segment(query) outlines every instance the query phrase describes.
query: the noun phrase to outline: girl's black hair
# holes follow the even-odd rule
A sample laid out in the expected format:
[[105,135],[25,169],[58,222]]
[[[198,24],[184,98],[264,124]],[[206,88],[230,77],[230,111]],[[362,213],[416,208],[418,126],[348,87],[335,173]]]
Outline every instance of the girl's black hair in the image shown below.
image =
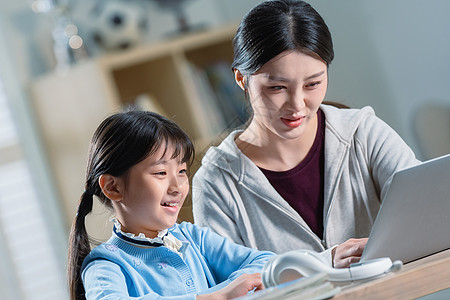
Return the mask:
[[94,133],[90,146],[87,166],[85,188],[80,200],[77,214],[72,225],[69,240],[68,275],[68,281],[71,300],[85,299],[85,293],[81,278],[81,268],[83,260],[90,252],[90,240],[85,227],[85,217],[92,211],[94,194],[106,206],[112,208],[111,201],[103,194],[98,182],[101,174],[108,174],[119,177],[125,175],[129,169],[157,151],[162,146],[167,150],[169,146],[173,146],[172,158],[181,157],[181,161],[191,165],[195,154],[193,145],[189,137],[177,124],[158,114],[146,111],[128,111],[112,115],[104,120]]
[[284,51],[298,51],[321,58],[328,66],[333,59],[334,55],[332,39],[328,28],[324,21],[317,11],[308,4],[302,1],[288,0],[274,0],[270,1],[265,1],[259,4],[246,14],[239,26],[233,41],[234,53],[234,60],[231,67],[240,71],[244,76],[253,74],[257,71],[270,60]]

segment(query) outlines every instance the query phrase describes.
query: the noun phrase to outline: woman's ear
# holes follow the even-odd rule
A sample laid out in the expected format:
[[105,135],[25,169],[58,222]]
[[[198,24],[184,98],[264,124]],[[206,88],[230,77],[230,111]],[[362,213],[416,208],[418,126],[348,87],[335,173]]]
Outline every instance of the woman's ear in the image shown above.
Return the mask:
[[113,176],[109,174],[102,174],[99,178],[99,184],[102,191],[106,197],[113,201],[118,201],[122,200],[123,196],[123,180],[120,178]]
[[245,77],[238,69],[234,69],[235,79],[236,82],[240,87],[244,92],[246,90],[245,81]]

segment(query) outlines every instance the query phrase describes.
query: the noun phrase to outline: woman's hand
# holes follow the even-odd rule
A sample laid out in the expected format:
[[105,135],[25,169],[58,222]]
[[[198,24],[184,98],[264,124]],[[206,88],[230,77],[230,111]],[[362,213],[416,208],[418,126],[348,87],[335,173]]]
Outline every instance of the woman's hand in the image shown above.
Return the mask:
[[214,300],[224,300],[233,299],[242,296],[246,295],[250,291],[255,290],[255,291],[264,289],[262,282],[260,273],[255,273],[251,274],[244,274],[240,276],[233,281],[225,287],[213,293],[200,295],[197,295],[196,299],[199,300],[205,299]]
[[360,239],[350,239],[339,245],[332,250],[332,257],[333,267],[338,268],[346,268],[350,266],[350,264],[359,262],[361,256],[366,244],[367,244],[368,238],[362,238]]

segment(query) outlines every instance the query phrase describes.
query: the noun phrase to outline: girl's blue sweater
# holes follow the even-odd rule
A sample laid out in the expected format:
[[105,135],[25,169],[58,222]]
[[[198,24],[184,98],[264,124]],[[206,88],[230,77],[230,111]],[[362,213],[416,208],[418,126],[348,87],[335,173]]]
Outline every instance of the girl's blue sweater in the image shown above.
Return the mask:
[[275,254],[265,251],[260,251],[235,244],[207,229],[188,223],[175,224],[169,231],[184,244],[180,250],[181,255],[163,246],[152,248],[144,247],[125,241],[114,234],[109,240],[93,249],[83,262],[82,271],[82,277],[87,299],[195,299],[195,295],[213,292],[224,287],[243,273],[260,273],[265,262]]

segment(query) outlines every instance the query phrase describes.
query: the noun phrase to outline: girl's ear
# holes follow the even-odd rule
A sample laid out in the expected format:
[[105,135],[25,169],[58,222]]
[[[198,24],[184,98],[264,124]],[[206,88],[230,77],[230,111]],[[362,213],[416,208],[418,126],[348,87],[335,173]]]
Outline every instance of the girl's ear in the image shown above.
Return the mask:
[[122,200],[123,196],[123,180],[120,178],[113,176],[109,174],[102,174],[99,178],[99,184],[102,190],[102,191],[106,197],[113,201],[118,201]]
[[240,87],[244,92],[246,90],[245,83],[245,78],[242,74],[238,69],[234,69],[235,79],[236,82]]

